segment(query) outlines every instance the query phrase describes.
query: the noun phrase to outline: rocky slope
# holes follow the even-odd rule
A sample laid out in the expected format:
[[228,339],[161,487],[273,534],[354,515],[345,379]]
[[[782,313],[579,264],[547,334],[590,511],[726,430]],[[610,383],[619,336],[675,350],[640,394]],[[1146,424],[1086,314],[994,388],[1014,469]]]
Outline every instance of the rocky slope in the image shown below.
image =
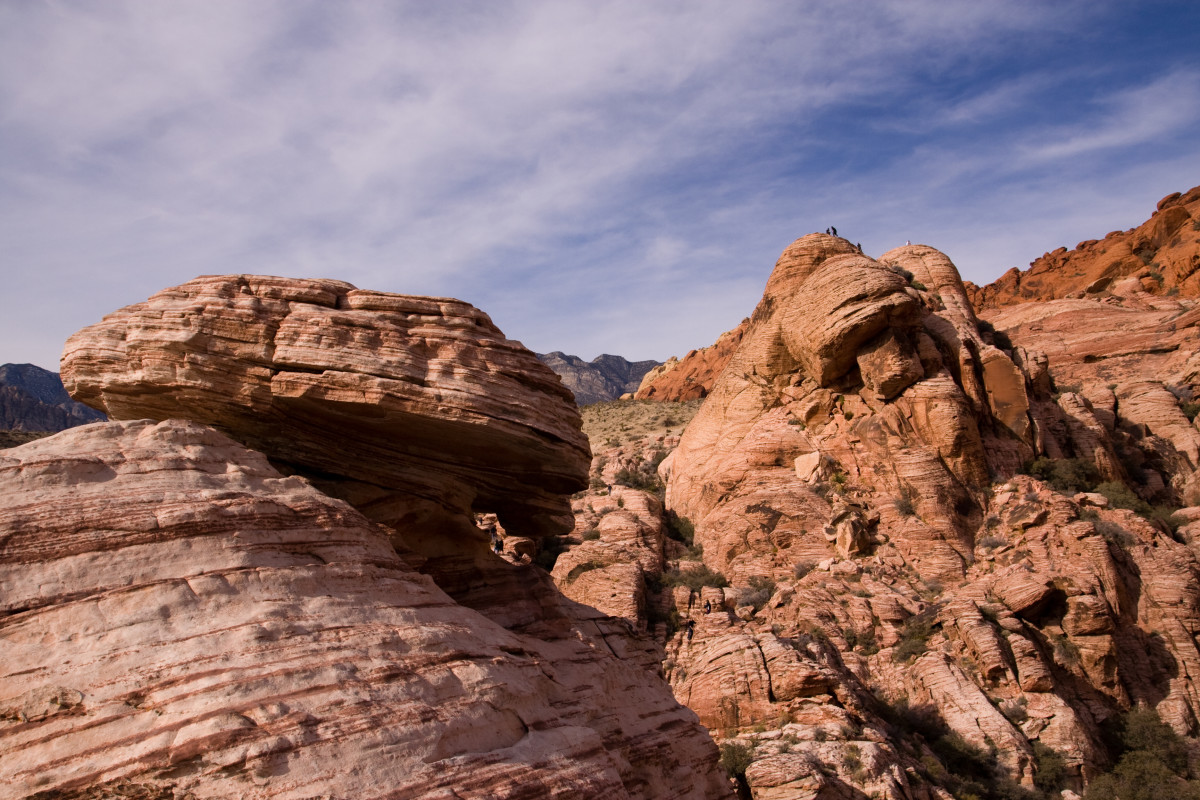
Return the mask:
[[104,420],[104,414],[71,399],[57,374],[31,364],[0,364],[0,430],[35,431],[59,431],[76,426]]
[[[717,798],[729,793],[711,738],[661,681],[661,653],[621,620],[565,599],[537,567],[516,562],[511,550],[562,530],[570,492],[583,487],[589,454],[570,395],[533,355],[503,337],[480,311],[457,301],[362,292],[344,283],[212,275],[166,291],[73,336],[64,354],[64,379],[73,392],[125,420],[70,431],[0,453],[0,637],[6,657],[0,661],[0,796],[88,797]],[[481,511],[497,514],[510,556],[497,556],[476,521]]]
[[968,293],[975,307],[980,310],[1033,301],[1101,294],[1116,282],[1132,276],[1140,279],[1145,289],[1153,293],[1191,297],[1200,296],[1200,186],[1183,193],[1174,193],[1162,199],[1150,219],[1136,228],[1108,233],[1103,239],[1080,242],[1072,251],[1062,247],[1033,261],[1025,272],[1014,268],[984,288],[967,283]]
[[538,354],[538,358],[558,375],[566,387],[574,394],[576,402],[581,406],[616,399],[636,391],[646,373],[658,367],[660,362],[650,360],[630,362],[619,356],[603,354],[589,362],[585,362],[579,357],[557,351],[547,354]]
[[[1115,762],[1109,729],[1132,706],[1152,708],[1181,735],[1200,733],[1200,651],[1192,633],[1200,627],[1200,571],[1194,527],[1196,494],[1195,355],[1199,339],[1194,301],[1148,297],[1139,281],[1115,285],[1107,298],[1017,305],[980,322],[951,260],[931,247],[906,245],[873,260],[837,238],[813,233],[792,244],[780,258],[737,350],[681,439],[662,435],[596,453],[591,490],[574,502],[577,523],[553,569],[565,594],[630,620],[666,642],[666,673],[676,692],[724,742],[747,797],[1045,797],[1083,788]],[[665,504],[656,498],[654,478],[665,479]]]
[[724,369],[729,359],[740,344],[750,322],[747,318],[736,328],[721,335],[713,345],[689,352],[682,358],[673,357],[663,364],[647,372],[637,390],[636,399],[673,402],[691,400],[706,397],[716,379]]

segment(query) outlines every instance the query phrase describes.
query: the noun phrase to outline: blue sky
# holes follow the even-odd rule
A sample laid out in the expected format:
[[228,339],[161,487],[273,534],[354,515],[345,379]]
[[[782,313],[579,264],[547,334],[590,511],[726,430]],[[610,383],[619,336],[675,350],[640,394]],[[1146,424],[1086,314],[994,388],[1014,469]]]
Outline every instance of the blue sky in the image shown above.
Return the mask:
[[458,297],[486,310],[506,334],[537,351],[661,360],[711,342],[753,310],[777,256],[793,238],[831,226],[875,256],[909,239],[946,251],[966,278],[983,284],[1049,250],[1141,223],[1162,196],[1200,183],[1200,3],[940,0],[609,2],[432,2],[0,0],[0,261],[7,298],[0,320],[0,362],[32,362],[54,370],[65,337],[111,311],[203,273],[251,273],[339,278],[368,289]]

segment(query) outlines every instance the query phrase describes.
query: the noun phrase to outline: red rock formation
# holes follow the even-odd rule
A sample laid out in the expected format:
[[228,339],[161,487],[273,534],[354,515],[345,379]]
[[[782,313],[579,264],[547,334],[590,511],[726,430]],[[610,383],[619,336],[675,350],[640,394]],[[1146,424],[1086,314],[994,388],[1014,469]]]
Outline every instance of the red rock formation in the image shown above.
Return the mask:
[[497,564],[544,609],[538,635],[508,629],[458,604],[396,554],[386,531],[297,477],[283,477],[263,457],[205,426],[175,420],[102,423],[0,453],[0,638],[5,656],[0,662],[0,794],[8,798],[49,791],[60,797],[90,796],[110,785],[133,787],[143,796],[282,798],[316,797],[723,797],[726,788],[712,767],[716,748],[654,675],[611,655],[598,615],[565,602],[533,568]]
[[1057,457],[1075,454],[1091,457],[1105,479],[1130,480],[1122,461],[1136,464],[1145,496],[1158,502],[1199,500],[1200,433],[1181,407],[1200,389],[1200,358],[1195,343],[1200,334],[1200,311],[1191,300],[1156,297],[1145,292],[1137,282],[1125,281],[1114,286],[1112,295],[1102,299],[1069,299],[1038,303],[1025,303],[986,312],[989,322],[1010,339],[1044,358],[1056,388],[1064,391],[1056,402],[1070,431],[1074,453],[1063,452],[1046,443],[1043,449]]
[[1135,229],[1109,232],[1103,239],[1080,242],[1071,252],[1063,247],[1035,259],[1024,273],[1014,267],[988,286],[966,285],[972,302],[978,310],[997,308],[1013,304],[1103,293],[1122,278],[1135,277],[1148,291],[1194,297],[1200,294],[1200,186],[1183,193],[1174,193],[1162,199],[1150,219]]
[[[1029,303],[988,311],[989,324],[979,323],[951,261],[933,248],[906,245],[871,262],[834,237],[812,235],[785,250],[738,348],[674,451],[661,462],[668,510],[690,518],[706,567],[722,572],[731,585],[690,591],[677,576],[702,573],[666,542],[663,578],[653,574],[657,561],[640,557],[639,601],[621,612],[677,617],[663,667],[676,692],[722,740],[753,746],[745,784],[755,798],[872,795],[897,800],[976,792],[951,770],[937,771],[947,740],[994,755],[1002,776],[1030,785],[1050,747],[1066,762],[1063,788],[1078,790],[1110,764],[1100,727],[1134,704],[1152,707],[1181,734],[1200,732],[1200,649],[1190,632],[1200,625],[1200,566],[1195,549],[1200,508],[1175,515],[1190,523],[1175,536],[1095,492],[1060,491],[1017,470],[1037,455],[1046,478],[1103,482],[1156,503],[1195,502],[1200,430],[1191,422],[1198,385],[1194,301],[1150,296],[1138,281],[1116,282],[1103,299]],[[556,576],[605,549],[585,542],[561,556]],[[638,526],[622,521],[622,542],[653,526],[640,511]],[[588,520],[600,499],[591,494],[576,502],[577,518]]]
[[681,359],[673,357],[664,364],[651,370],[644,376],[634,398],[661,401],[684,401],[705,397],[741,342],[749,323],[748,318],[732,330],[723,333],[713,345],[689,352]]
[[[780,258],[741,345],[684,436],[671,461],[667,504],[697,524],[714,568],[737,570],[739,555],[752,563],[758,543],[778,551],[778,563],[795,562],[802,554],[824,546],[821,530],[832,517],[829,504],[795,467],[814,453],[842,478],[840,484],[875,508],[906,487],[916,492],[919,516],[900,521],[908,530],[896,543],[928,575],[960,575],[969,556],[967,532],[989,478],[984,442],[997,441],[996,456],[1024,447],[1032,454],[1024,381],[1008,357],[981,340],[952,263],[934,249],[915,246],[892,251],[876,263],[837,237],[814,234],[798,240]],[[907,285],[904,272],[930,281],[921,292]],[[754,508],[775,508],[770,523],[756,522]],[[780,496],[807,499],[789,511],[778,507]],[[1007,364],[1007,371],[987,369],[988,359]]]
[[[73,396],[119,419],[183,417],[215,426],[284,465],[323,481],[326,489],[350,500],[377,521],[395,521],[400,515],[420,513],[446,527],[469,517],[470,510],[498,513],[505,528],[535,537],[571,529],[567,495],[584,487],[588,451],[577,409],[556,375],[520,344],[506,340],[486,315],[462,301],[362,291],[338,281],[286,279],[260,276],[206,276],[156,294],[147,301],[121,309],[71,337],[62,358],[62,379]],[[414,498],[423,498],[426,509],[414,510]]]
[[4,452],[0,465],[0,641],[8,642],[0,672],[0,747],[9,794],[48,791],[60,797],[132,792],[138,796],[249,797],[726,797],[711,739],[674,699],[658,673],[659,650],[636,636],[627,623],[565,599],[537,567],[500,559],[474,521],[474,511],[497,511],[507,535],[528,542],[571,526],[568,495],[585,482],[588,452],[576,408],[556,377],[518,344],[506,341],[481,312],[457,301],[365,293],[336,282],[234,276],[199,279],[116,313],[71,339],[63,363],[70,389],[114,415],[152,419],[95,425]]

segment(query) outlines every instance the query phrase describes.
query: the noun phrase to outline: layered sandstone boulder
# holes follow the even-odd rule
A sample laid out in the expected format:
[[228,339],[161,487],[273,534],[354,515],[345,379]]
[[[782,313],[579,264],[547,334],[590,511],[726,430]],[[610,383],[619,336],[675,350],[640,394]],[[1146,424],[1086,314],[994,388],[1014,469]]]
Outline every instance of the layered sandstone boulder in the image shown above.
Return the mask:
[[549,797],[717,798],[728,792],[710,739],[653,674],[614,654],[627,638],[607,635],[605,618],[562,599],[534,567],[511,565],[493,557],[489,574],[511,573],[507,602],[491,603],[488,616],[456,602],[396,551],[387,531],[298,476],[285,477],[262,455],[199,423],[145,420],[88,425],[0,454],[0,760],[0,795],[244,798],[361,797],[444,798]]
[[324,489],[351,501],[375,520],[394,524],[417,516],[451,533],[472,511],[497,513],[506,529],[535,538],[571,529],[568,494],[583,488],[589,454],[575,402],[555,374],[519,343],[507,340],[484,313],[461,301],[364,291],[338,281],[235,275],[201,277],[116,312],[69,338],[62,359],[62,379],[73,396],[117,419],[181,417],[215,426],[285,467],[319,480]]

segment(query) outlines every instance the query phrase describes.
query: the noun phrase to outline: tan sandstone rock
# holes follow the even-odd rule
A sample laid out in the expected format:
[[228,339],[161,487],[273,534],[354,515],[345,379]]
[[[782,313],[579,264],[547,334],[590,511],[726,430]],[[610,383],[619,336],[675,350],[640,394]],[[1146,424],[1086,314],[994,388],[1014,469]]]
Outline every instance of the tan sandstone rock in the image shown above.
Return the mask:
[[517,535],[541,536],[571,529],[568,495],[584,486],[589,456],[577,409],[556,375],[518,343],[506,340],[485,314],[461,301],[364,291],[338,281],[234,275],[201,277],[116,312],[71,337],[63,351],[62,376],[71,395],[117,419],[181,417],[213,425],[285,466],[325,481],[324,488],[346,498],[378,521],[393,523],[421,516],[451,539],[465,534],[461,526],[472,510],[497,513],[504,527]]
[[[457,603],[395,552],[387,531],[298,477],[284,477],[261,455],[200,424],[171,420],[103,423],[79,428],[0,454],[0,708],[8,709],[0,720],[0,794],[9,798],[47,791],[70,797],[120,786],[137,796],[280,798],[389,796],[409,798],[576,797],[726,797],[727,787],[715,768],[715,749],[691,713],[679,707],[654,674],[611,654],[621,640],[604,634],[602,616],[573,610],[532,567],[512,566],[492,557],[495,573],[511,572],[515,589],[483,614]],[[539,627],[494,622],[531,601],[542,608]]]

